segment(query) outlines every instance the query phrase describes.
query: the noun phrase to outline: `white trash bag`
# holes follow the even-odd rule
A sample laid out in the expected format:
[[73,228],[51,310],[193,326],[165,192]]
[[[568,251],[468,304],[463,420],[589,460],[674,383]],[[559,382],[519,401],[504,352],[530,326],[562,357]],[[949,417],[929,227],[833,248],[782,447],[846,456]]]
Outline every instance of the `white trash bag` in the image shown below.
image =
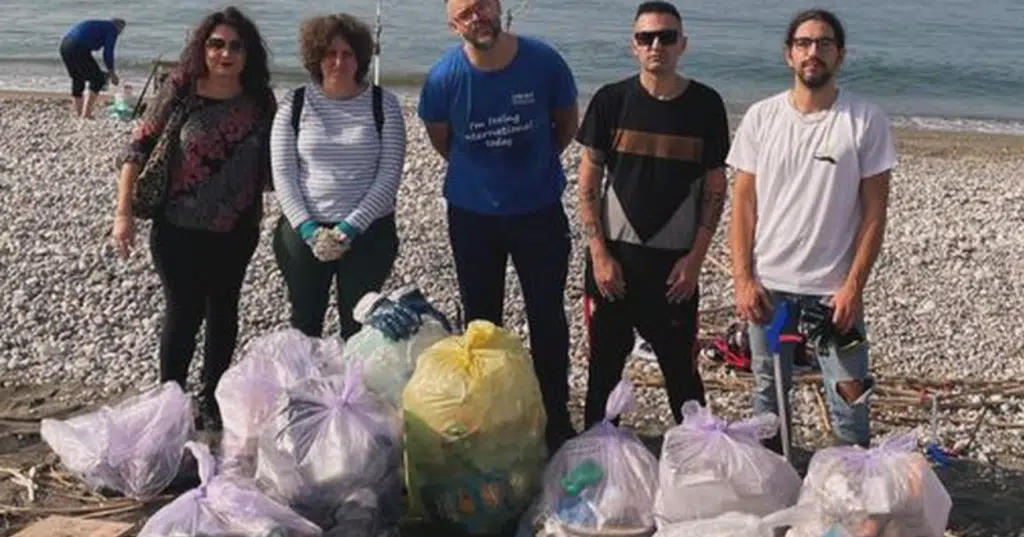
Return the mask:
[[635,407],[634,395],[629,381],[622,379],[607,401],[605,419],[563,445],[553,457],[544,473],[542,494],[520,525],[518,536],[559,537],[598,536],[650,536],[656,529],[652,510],[657,486],[658,463],[655,457],[630,429],[615,426],[611,421]]
[[338,363],[344,346],[340,338],[312,338],[295,329],[283,329],[254,339],[244,349],[242,358],[224,373],[215,391],[223,423],[223,434],[220,447],[223,471],[249,477],[254,476],[258,438],[275,411],[279,397],[286,389],[307,378],[320,376]]
[[196,488],[186,492],[159,510],[148,520],[139,533],[139,537],[224,537],[235,536],[258,537],[321,537],[322,530],[287,507],[275,501],[256,488],[255,483],[251,479],[226,475],[214,475],[215,461],[207,446],[190,441],[187,446],[198,463],[201,484]]
[[806,520],[810,513],[807,509],[792,507],[771,514],[765,517],[760,517],[749,513],[727,512],[713,518],[697,519],[670,524],[660,527],[653,537],[775,537],[777,529],[787,528]]
[[65,420],[43,419],[41,423],[41,437],[59,457],[64,466],[94,489],[106,488],[136,499],[148,499],[159,495],[177,476],[183,459],[185,444],[194,431],[193,401],[176,382],[170,381],[109,407],[105,406],[95,411]]
[[728,512],[745,513],[762,517],[794,505],[797,500],[802,482],[798,473],[786,459],[760,444],[760,440],[772,437],[778,431],[778,417],[770,413],[758,415],[745,420],[729,423],[714,416],[696,401],[688,401],[682,406],[683,421],[665,434],[659,465],[659,487],[655,503],[655,514],[659,525],[715,517]]
[[389,339],[384,333],[367,322],[375,307],[381,303],[382,295],[374,292],[367,293],[354,308],[353,317],[364,326],[347,341],[343,355],[345,364],[360,362],[362,380],[371,390],[383,396],[397,408],[401,408],[403,392],[415,370],[418,358],[426,349],[452,335],[446,319],[430,305],[416,287],[406,286],[390,293],[386,299],[403,304],[413,304],[418,307],[408,310],[418,316],[421,323],[409,337],[397,340]]
[[362,383],[358,366],[348,367],[344,376],[336,375],[321,379],[307,379],[286,390],[271,424],[260,438],[256,478],[261,489],[323,528],[326,536],[373,537],[394,527],[400,518],[401,490],[402,480],[398,470],[401,457],[401,419],[397,410],[381,397],[367,390]]
[[890,439],[878,447],[867,449],[856,446],[831,447],[817,452],[811,460],[798,502],[798,506],[812,511],[814,515],[791,530],[790,537],[819,537],[826,534],[856,537],[943,537],[952,505],[951,497],[925,457],[917,451],[917,439],[914,433]]

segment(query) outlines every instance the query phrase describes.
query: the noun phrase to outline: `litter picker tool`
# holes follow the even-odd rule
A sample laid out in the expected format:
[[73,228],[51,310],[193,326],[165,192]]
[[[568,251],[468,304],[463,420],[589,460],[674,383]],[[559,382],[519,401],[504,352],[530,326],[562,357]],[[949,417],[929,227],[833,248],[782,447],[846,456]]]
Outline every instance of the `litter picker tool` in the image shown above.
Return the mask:
[[782,301],[775,309],[771,323],[766,331],[769,350],[772,354],[774,380],[777,404],[777,411],[780,422],[780,434],[784,457],[791,462],[790,449],[790,431],[787,405],[788,395],[785,390],[781,364],[783,359],[792,360],[799,336],[797,329],[799,317],[798,312],[793,311],[793,305],[788,301]]
[[510,30],[513,18],[525,13],[530,8],[530,0],[522,0],[516,7],[506,10],[506,25],[505,32]]

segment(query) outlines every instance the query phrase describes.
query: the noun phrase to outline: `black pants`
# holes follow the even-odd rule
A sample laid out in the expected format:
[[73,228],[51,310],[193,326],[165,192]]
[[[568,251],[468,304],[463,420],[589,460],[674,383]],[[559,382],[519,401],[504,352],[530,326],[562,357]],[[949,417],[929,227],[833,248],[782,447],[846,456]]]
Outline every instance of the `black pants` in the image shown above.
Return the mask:
[[337,280],[337,302],[341,338],[347,339],[356,333],[362,326],[353,319],[352,311],[356,304],[367,292],[380,290],[390,275],[398,252],[399,243],[394,215],[389,215],[376,221],[353,241],[350,249],[336,262],[322,262],[315,258],[310,247],[290,225],[285,217],[280,218],[274,233],[273,248],[277,263],[287,287],[291,309],[291,325],[311,337],[321,337],[332,281]]
[[531,352],[548,419],[547,437],[548,449],[552,452],[573,434],[568,408],[569,339],[568,324],[564,308],[564,297],[571,245],[568,220],[562,207],[559,203],[538,212],[511,216],[496,216],[479,214],[448,206],[449,235],[456,265],[458,282],[465,321],[486,320],[502,326],[506,268],[510,256],[520,280],[528,321]]
[[196,348],[196,338],[200,325],[205,317],[204,358],[202,373],[201,401],[206,410],[216,413],[215,388],[221,377],[230,365],[237,342],[240,292],[247,269],[259,239],[259,229],[250,223],[241,224],[233,231],[225,233],[184,229],[158,219],[153,226],[150,243],[154,262],[162,283],[166,305],[159,352],[161,382],[176,380],[185,390],[189,368]]
[[61,41],[60,52],[62,60],[72,81],[72,97],[81,97],[88,81],[90,92],[99,93],[106,84],[106,76],[100,68],[89,49],[69,39],[65,38]]
[[681,407],[688,400],[696,400],[705,406],[705,391],[698,367],[696,338],[698,326],[699,288],[686,300],[678,304],[671,304],[664,295],[669,287],[665,284],[675,260],[682,254],[673,252],[637,252],[634,247],[620,248],[610,245],[613,257],[619,258],[625,279],[626,295],[614,301],[606,301],[598,291],[593,280],[592,264],[588,253],[587,271],[585,287],[591,310],[589,328],[589,375],[585,411],[585,423],[588,428],[604,419],[606,401],[622,377],[626,361],[635,345],[634,328],[649,343],[657,358],[665,383],[671,410],[677,423],[682,421]]

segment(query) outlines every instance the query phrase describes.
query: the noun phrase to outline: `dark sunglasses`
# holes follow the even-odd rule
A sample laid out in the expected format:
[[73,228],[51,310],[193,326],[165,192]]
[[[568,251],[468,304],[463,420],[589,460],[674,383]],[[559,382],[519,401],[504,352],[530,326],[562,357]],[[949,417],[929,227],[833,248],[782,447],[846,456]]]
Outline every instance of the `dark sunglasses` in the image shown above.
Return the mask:
[[206,40],[206,46],[207,48],[220,51],[226,48],[233,53],[238,53],[244,50],[244,46],[241,41],[235,40],[228,41],[222,38],[212,37]]
[[676,44],[679,40],[680,35],[678,30],[670,29],[665,30],[647,31],[636,32],[634,35],[637,44],[647,47],[651,46],[654,42],[656,38],[660,44],[664,46],[670,46]]

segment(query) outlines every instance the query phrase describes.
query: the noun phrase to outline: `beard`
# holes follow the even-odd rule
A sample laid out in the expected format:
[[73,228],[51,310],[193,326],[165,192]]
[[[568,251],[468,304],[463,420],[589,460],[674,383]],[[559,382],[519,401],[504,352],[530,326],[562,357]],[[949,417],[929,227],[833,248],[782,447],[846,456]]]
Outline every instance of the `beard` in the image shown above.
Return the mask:
[[477,32],[469,32],[462,37],[474,47],[479,50],[487,50],[493,47],[502,31],[500,20],[479,24],[484,29],[489,30],[489,36],[481,40],[474,38],[472,34]]
[[[804,86],[812,90],[818,89],[825,86],[832,78],[833,74],[823,62],[808,61],[801,65],[797,72],[798,77]],[[819,67],[816,73],[810,74],[806,74],[804,67],[810,64],[815,64]]]

